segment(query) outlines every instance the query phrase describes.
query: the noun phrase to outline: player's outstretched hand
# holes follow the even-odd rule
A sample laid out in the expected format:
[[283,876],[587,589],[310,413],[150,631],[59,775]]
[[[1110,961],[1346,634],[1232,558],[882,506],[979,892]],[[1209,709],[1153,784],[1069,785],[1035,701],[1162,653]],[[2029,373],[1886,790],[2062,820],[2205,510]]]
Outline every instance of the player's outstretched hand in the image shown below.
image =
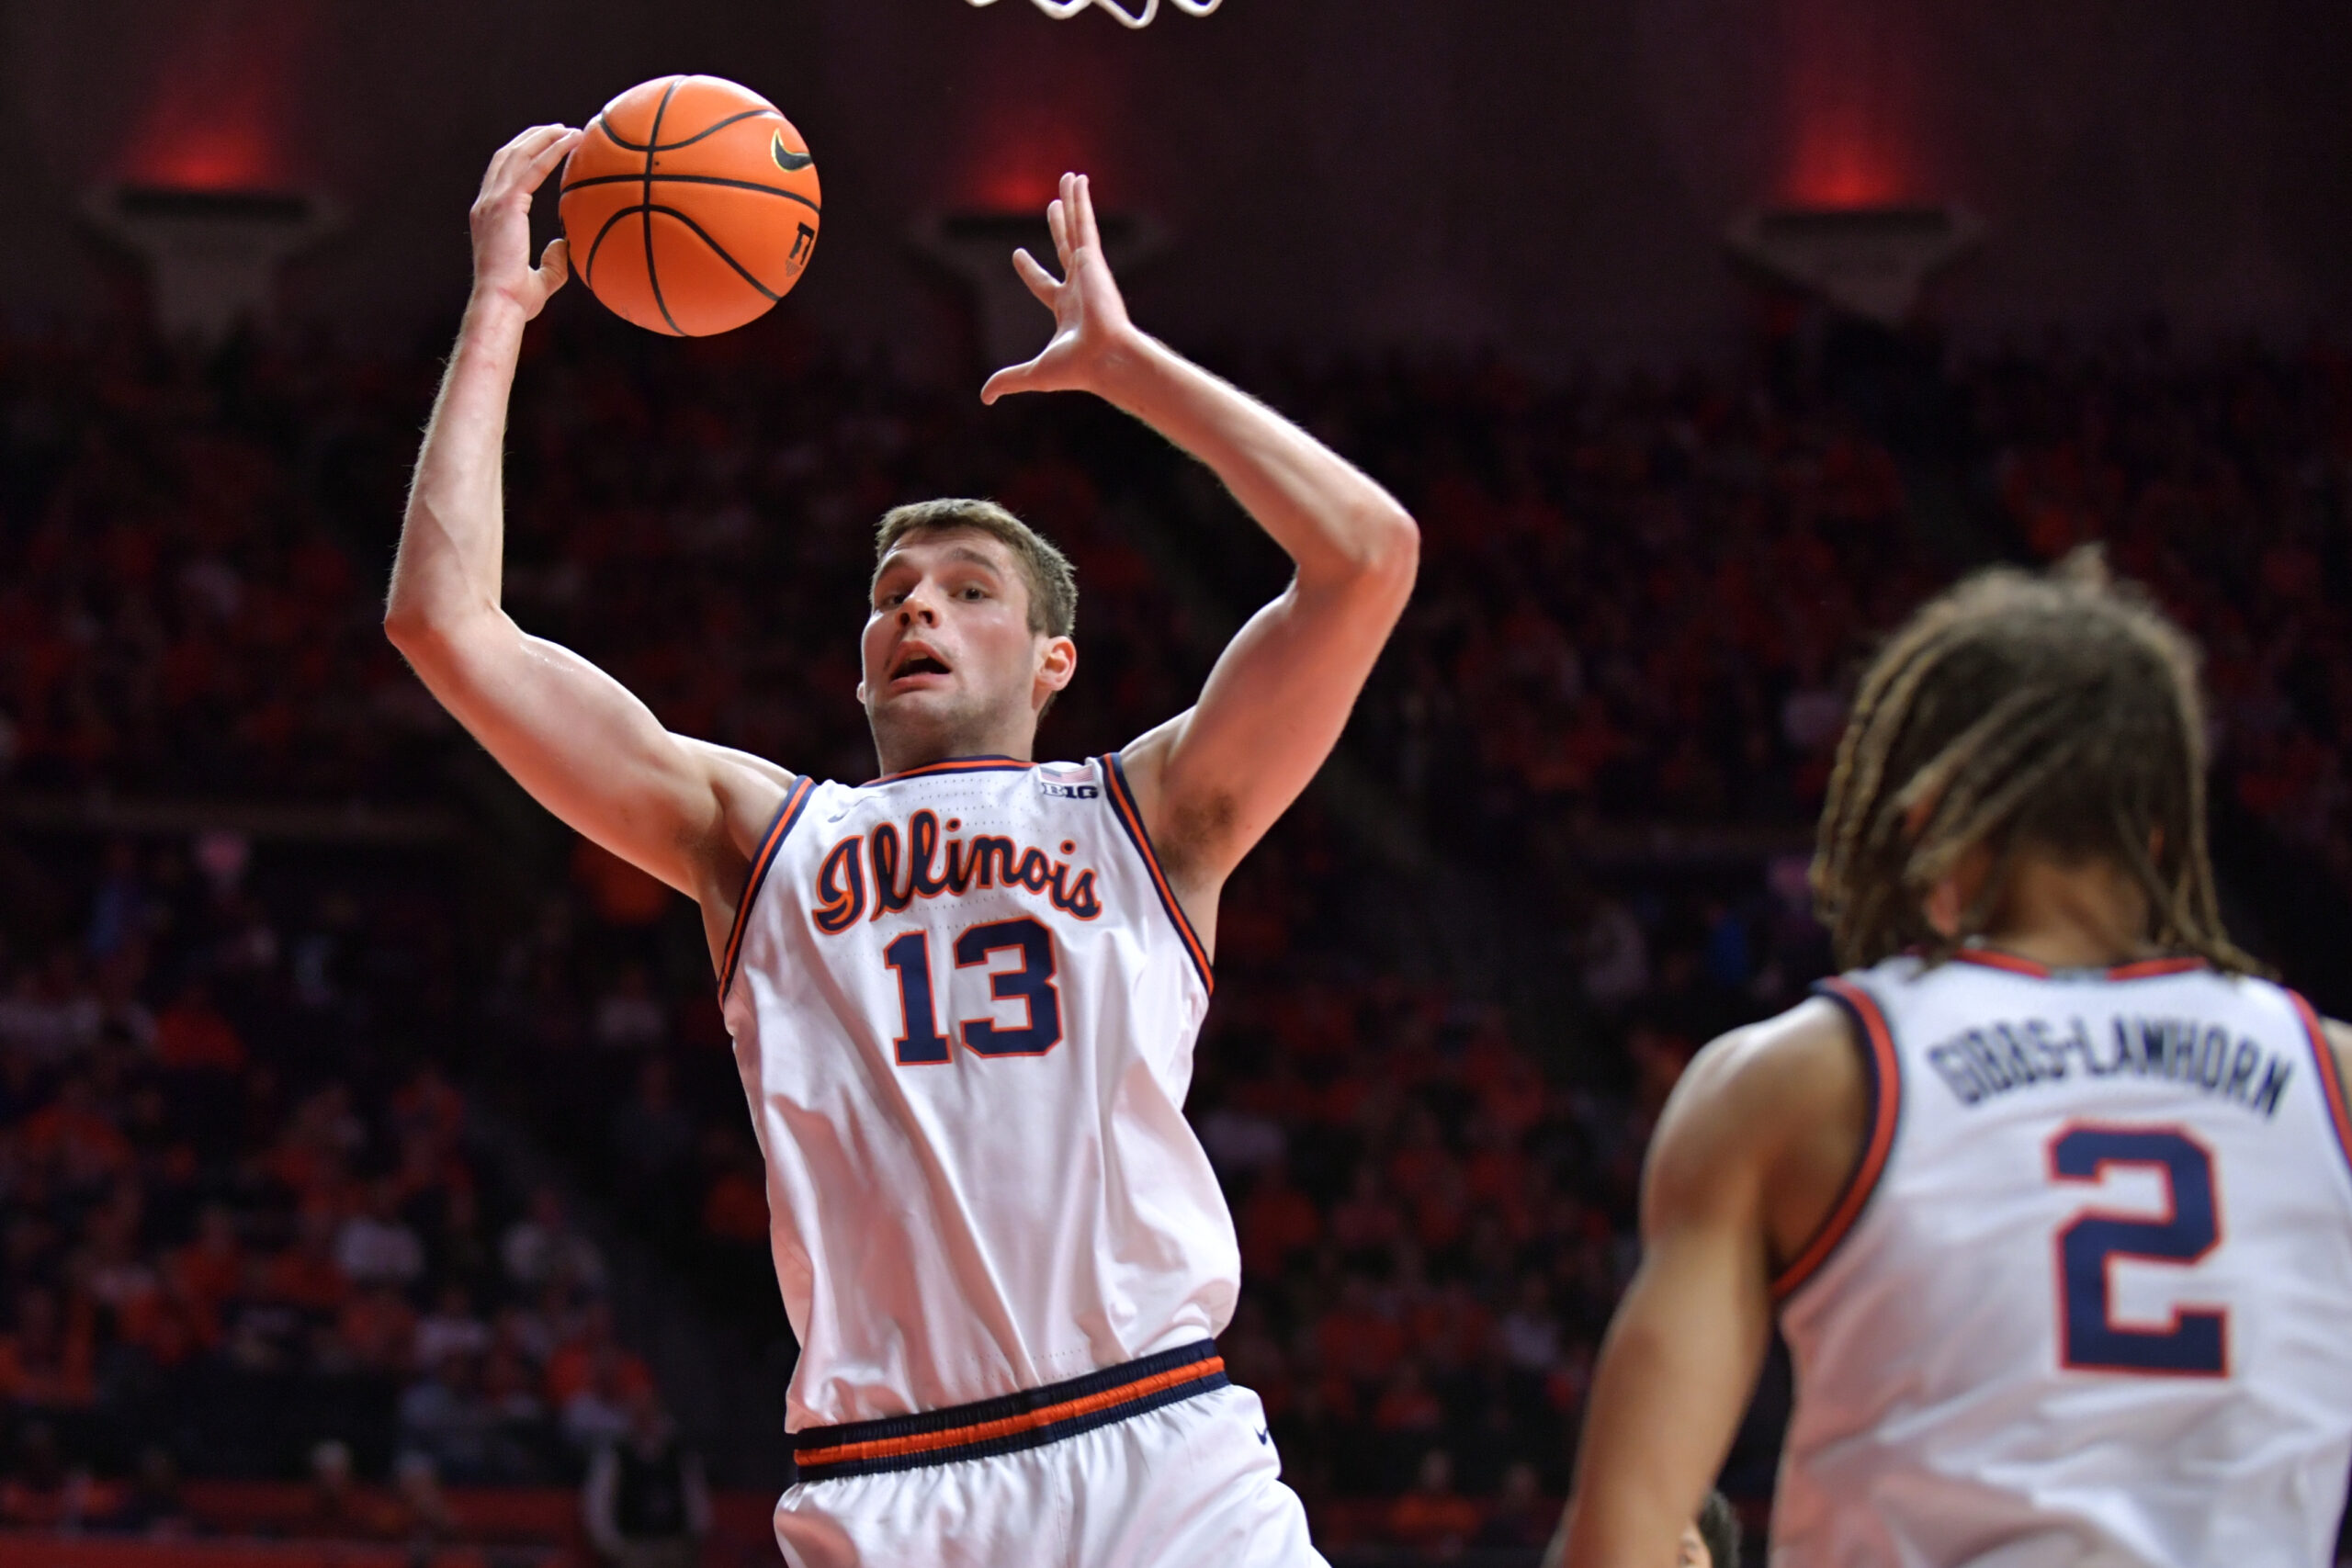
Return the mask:
[[558,125],[534,127],[511,141],[492,157],[470,215],[474,257],[474,288],[477,298],[502,298],[521,308],[526,320],[535,317],[569,275],[566,242],[560,237],[549,243],[538,265],[533,266],[529,254],[529,213],[533,194],[580,138],[580,130]]
[[1009,393],[1074,390],[1105,393],[1111,378],[1141,344],[1106,260],[1086,175],[1064,174],[1059,197],[1050,204],[1046,216],[1064,275],[1058,280],[1023,249],[1016,250],[1012,265],[1032,293],[1055,313],[1055,333],[1042,354],[1027,363],[1001,370],[989,379],[981,394],[985,404]]

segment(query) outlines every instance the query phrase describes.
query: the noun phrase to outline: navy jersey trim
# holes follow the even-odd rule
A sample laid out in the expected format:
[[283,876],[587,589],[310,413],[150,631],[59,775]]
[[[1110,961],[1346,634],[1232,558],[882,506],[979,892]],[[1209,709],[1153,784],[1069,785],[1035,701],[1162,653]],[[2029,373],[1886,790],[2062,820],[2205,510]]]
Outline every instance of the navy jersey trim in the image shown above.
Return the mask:
[[737,970],[749,917],[778,851],[803,814],[815,788],[813,781],[806,776],[797,779],[782,802],[749,872],[723,953],[719,975],[718,996],[723,1006]]
[[1889,1159],[1902,1109],[1901,1071],[1890,1028],[1876,999],[1863,987],[1841,977],[1818,982],[1814,991],[1838,1005],[1849,1016],[1863,1046],[1862,1057],[1869,1078],[1870,1122],[1854,1167],[1826,1217],[1795,1258],[1770,1283],[1775,1304],[1783,1303],[1821,1270],[1856,1224],[1875,1191]]
[[1205,988],[1214,995],[1215,982],[1209,957],[1172,890],[1136,807],[1119,754],[1113,751],[1102,758],[1106,792],[1115,816],[1144,862],[1161,903],[1186,948]]
[[1035,1389],[944,1409],[797,1432],[790,1437],[799,1483],[917,1469],[1035,1449],[1230,1385],[1215,1342],[1205,1340]]

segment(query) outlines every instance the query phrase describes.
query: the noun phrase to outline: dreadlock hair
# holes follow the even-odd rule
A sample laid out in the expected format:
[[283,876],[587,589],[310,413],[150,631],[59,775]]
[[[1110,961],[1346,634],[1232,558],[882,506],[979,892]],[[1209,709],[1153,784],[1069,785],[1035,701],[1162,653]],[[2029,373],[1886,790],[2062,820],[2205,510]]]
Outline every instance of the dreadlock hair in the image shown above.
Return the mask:
[[1835,761],[1809,879],[1840,964],[1860,968],[1908,950],[1939,962],[1958,945],[1927,920],[1924,901],[1973,844],[1993,850],[1993,873],[1960,921],[1962,939],[1982,931],[2022,848],[2073,863],[2104,859],[2129,874],[2148,897],[2148,939],[2162,949],[2199,954],[2227,973],[2262,972],[2230,939],[2222,923],[2207,841],[2204,726],[2195,644],[2137,585],[2113,581],[2096,546],[2074,553],[2046,574],[1998,567],[1972,576],[1925,605],[1890,638],[1866,673]]

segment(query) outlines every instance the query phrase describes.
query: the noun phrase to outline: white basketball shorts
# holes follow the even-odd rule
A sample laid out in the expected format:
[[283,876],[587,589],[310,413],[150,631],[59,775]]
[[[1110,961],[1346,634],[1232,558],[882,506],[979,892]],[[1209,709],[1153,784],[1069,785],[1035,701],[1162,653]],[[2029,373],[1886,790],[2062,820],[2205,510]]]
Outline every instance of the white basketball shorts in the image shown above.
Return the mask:
[[1284,1484],[1258,1396],[1227,1382],[1213,1345],[1203,1344],[1019,1395],[950,1410],[795,1435],[801,1480],[781,1497],[775,1517],[778,1544],[794,1568],[1328,1568],[1311,1543],[1302,1504]]

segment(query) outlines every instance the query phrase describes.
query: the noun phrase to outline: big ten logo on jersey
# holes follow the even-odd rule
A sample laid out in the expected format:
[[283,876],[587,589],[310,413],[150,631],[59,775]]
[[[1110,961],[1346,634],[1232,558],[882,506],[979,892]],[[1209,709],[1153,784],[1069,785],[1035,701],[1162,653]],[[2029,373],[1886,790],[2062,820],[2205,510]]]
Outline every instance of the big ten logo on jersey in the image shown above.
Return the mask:
[[1073,866],[1078,843],[1064,839],[1057,855],[997,833],[961,837],[962,821],[925,809],[911,814],[904,831],[889,821],[833,844],[819,864],[811,919],[820,932],[831,936],[845,933],[864,919],[880,920],[910,908],[918,900],[963,896],[976,889],[1020,890],[1043,897],[1054,908],[1085,922],[1098,919],[1102,909],[1093,868]]

